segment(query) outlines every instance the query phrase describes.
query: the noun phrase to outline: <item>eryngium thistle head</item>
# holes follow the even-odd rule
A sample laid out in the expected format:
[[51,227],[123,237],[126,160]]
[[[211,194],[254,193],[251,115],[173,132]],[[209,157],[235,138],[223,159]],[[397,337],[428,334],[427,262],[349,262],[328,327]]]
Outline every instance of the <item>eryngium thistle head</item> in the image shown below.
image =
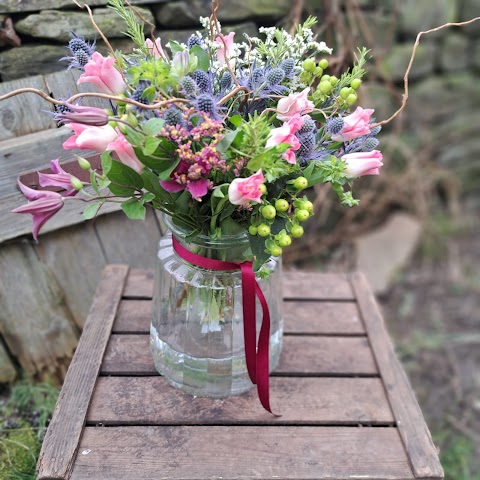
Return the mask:
[[267,82],[271,85],[278,85],[282,82],[285,77],[285,73],[283,69],[279,67],[272,69],[267,75]]
[[183,116],[181,111],[179,108],[175,107],[171,107],[165,111],[163,116],[164,116],[165,123],[168,125],[172,125],[174,126],[178,124],[181,124],[183,120]]
[[184,76],[180,82],[180,86],[183,91],[184,91],[186,95],[194,95],[197,88],[197,85],[194,79],[188,76]]
[[208,92],[210,85],[208,74],[204,71],[200,69],[196,69],[192,74],[192,77],[195,81],[200,92],[204,93]]
[[143,97],[144,92],[146,88],[148,88],[151,84],[151,82],[149,81],[144,80],[140,80],[135,90],[131,95],[130,98],[140,103],[147,105],[150,103],[147,98]]
[[302,135],[303,134],[310,132],[312,132],[316,130],[316,125],[314,120],[310,118],[305,118],[303,126],[299,129],[298,133]]
[[328,130],[330,134],[335,135],[339,133],[342,129],[344,125],[344,120],[340,117],[333,117],[335,118],[330,118],[327,122],[327,130]]
[[302,135],[299,135],[299,139],[301,144],[307,152],[311,150],[315,147],[316,143],[316,138],[314,133],[310,132],[309,132]]
[[254,86],[258,86],[259,85],[263,82],[264,78],[264,72],[263,68],[256,68],[253,70],[252,77],[252,83]]
[[202,111],[206,113],[211,114],[215,113],[215,100],[210,95],[206,94],[202,94],[197,97],[197,104],[198,110]]
[[68,47],[72,54],[72,56],[64,57],[60,60],[69,60],[70,62],[68,69],[72,68],[76,68],[82,71],[84,70],[84,66],[88,63],[95,50],[95,43],[90,44],[81,36],[79,36],[72,32],[73,38],[68,42]]
[[280,67],[284,72],[286,76],[288,76],[292,74],[295,64],[295,62],[293,58],[286,58],[280,63]]
[[196,35],[192,35],[188,38],[187,43],[187,47],[189,50],[194,46],[196,45],[201,46],[203,45],[203,39],[199,37]]
[[375,150],[379,143],[379,141],[377,138],[368,136],[365,140],[362,145],[362,150],[365,152],[369,152],[373,150]]
[[222,90],[226,90],[230,89],[233,85],[233,79],[231,74],[229,71],[225,71],[222,76],[220,81],[220,85],[222,89]]
[[374,136],[379,134],[382,128],[381,125],[379,125],[377,126],[372,129],[371,128],[370,135]]

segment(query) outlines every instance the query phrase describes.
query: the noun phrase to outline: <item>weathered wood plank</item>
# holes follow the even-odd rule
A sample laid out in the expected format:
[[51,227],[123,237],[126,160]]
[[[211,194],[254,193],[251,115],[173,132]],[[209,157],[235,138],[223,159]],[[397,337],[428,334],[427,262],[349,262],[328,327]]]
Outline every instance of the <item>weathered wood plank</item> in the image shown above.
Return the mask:
[[[376,375],[378,372],[366,338],[348,337],[329,337],[285,336],[280,362],[273,375],[296,375],[317,376],[358,375],[369,376]],[[105,375],[153,375],[157,373],[154,367],[149,347],[150,335],[120,335],[112,334],[107,347],[101,369],[101,373]]]
[[[354,295],[346,275],[342,274],[293,272],[294,271],[283,271],[283,292],[285,300],[334,300],[349,301],[354,300]],[[131,298],[151,298],[153,290],[153,271],[149,271],[132,269],[129,275],[125,289],[124,296]]]
[[77,349],[70,366],[51,421],[44,440],[38,463],[38,478],[62,479],[67,478],[73,466],[75,455],[84,426],[88,407],[90,403],[101,362],[121,296],[128,270],[128,266],[118,265],[110,265],[104,270],[86,323]]
[[[343,335],[364,334],[365,332],[356,304],[352,302],[284,302],[283,308],[285,333],[294,334],[330,334]],[[149,333],[153,305],[150,300],[121,300],[113,328],[113,333]]]
[[94,226],[107,259],[108,263],[125,263],[129,265],[133,268],[145,268],[152,267],[155,261],[160,237],[160,233],[154,213],[151,209],[147,209],[145,221],[133,220],[128,219],[123,212],[102,217],[95,222]]
[[0,245],[0,305],[0,331],[10,351],[28,375],[46,371],[63,376],[61,369],[65,368],[76,346],[78,336],[73,319],[65,303],[62,289],[46,266],[39,262],[34,249],[30,242]]
[[[282,417],[274,417],[266,412],[259,403],[255,388],[243,395],[222,399],[192,397],[170,386],[163,377],[100,377],[98,381],[87,417],[87,422],[108,425],[197,425],[220,424],[224,425],[243,424],[297,424],[338,425],[342,424],[363,425],[392,423],[393,419],[382,383],[379,378],[285,378],[275,377],[271,379],[270,388],[274,411],[281,413]],[[138,403],[131,400],[139,398]]]
[[386,330],[382,315],[372,292],[365,277],[360,273],[353,273],[351,277],[351,283],[356,295],[359,307],[368,332],[368,336],[383,380],[398,427],[416,478],[443,478],[443,470],[439,461],[437,451],[413,391],[402,367],[394,352],[393,346]]
[[80,328],[84,326],[89,310],[101,273],[107,262],[106,261],[91,222],[75,226],[44,235],[41,240],[35,247],[38,255],[41,259],[50,269],[63,289],[66,302],[75,319],[76,323]]
[[[48,109],[49,104],[39,96],[32,93],[23,94],[15,96],[3,101],[0,110],[0,141],[56,127],[55,123],[50,115],[42,110]],[[8,82],[0,83],[0,96],[16,89],[28,87],[38,89],[47,92],[47,88],[43,76],[35,76]]]
[[82,438],[71,480],[89,480],[93,478],[105,480],[149,480],[153,478],[193,480],[219,478],[231,480],[252,479],[328,479],[342,480],[358,478],[402,480],[414,479],[396,428],[312,427],[255,426],[247,427],[204,427],[200,426],[160,427],[115,427],[105,428],[87,427]]
[[12,381],[16,378],[17,374],[14,366],[4,345],[0,338],[0,383],[8,383]]

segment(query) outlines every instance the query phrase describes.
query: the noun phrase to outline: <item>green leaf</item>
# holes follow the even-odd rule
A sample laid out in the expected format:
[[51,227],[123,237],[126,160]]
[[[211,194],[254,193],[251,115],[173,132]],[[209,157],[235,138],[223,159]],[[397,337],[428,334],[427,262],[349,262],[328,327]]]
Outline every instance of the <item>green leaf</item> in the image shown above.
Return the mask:
[[154,136],[160,133],[164,125],[164,120],[159,118],[150,118],[146,123],[142,125],[142,129],[146,134],[150,136]]
[[108,187],[111,183],[111,181],[105,178],[97,178],[97,183],[100,189],[104,189]]
[[145,142],[143,149],[143,151],[144,155],[148,156],[153,154],[157,149],[162,140],[159,138],[152,137],[148,137]]
[[309,180],[312,174],[315,167],[315,162],[310,162],[307,167],[303,171],[303,176]]
[[145,219],[146,209],[143,204],[143,203],[138,201],[134,199],[131,199],[122,203],[121,206],[122,210],[124,211],[128,218],[133,219]]
[[100,195],[99,187],[97,183],[95,172],[96,171],[91,170],[90,173],[90,181],[91,185],[96,193],[98,194],[96,195]]
[[88,205],[85,209],[83,213],[83,220],[87,220],[91,219],[95,217],[98,211],[103,204],[103,202],[96,202]]
[[110,191],[115,195],[124,196],[131,196],[136,190],[140,190],[145,186],[142,177],[133,169],[117,161],[112,160],[112,165],[107,178],[112,182],[109,186]]
[[219,142],[217,146],[217,150],[221,153],[225,153],[235,139],[237,135],[239,132],[239,130],[234,130],[224,135],[223,139]]
[[205,71],[209,71],[208,70],[210,66],[210,61],[209,56],[205,50],[198,45],[194,45],[188,52],[192,54],[198,59],[197,68]]
[[270,254],[265,251],[265,237],[261,237],[257,235],[249,235],[250,241],[250,245],[253,253],[255,257],[255,263],[254,267],[258,267],[254,269],[257,270],[270,258]]
[[181,51],[179,52],[184,51],[184,47],[179,43],[173,40],[170,40],[168,44],[172,52],[172,54],[176,54],[174,53]]
[[282,230],[286,228],[286,218],[283,217],[283,218],[277,215],[274,220],[272,224],[270,226],[271,232],[274,236],[275,235],[279,234]]
[[139,200],[143,203],[147,203],[155,199],[155,194],[151,193],[148,193],[146,194]]
[[273,151],[275,147],[271,148],[270,148],[263,153],[251,159],[247,164],[247,168],[251,171],[255,172],[262,168],[263,164],[273,156],[275,155],[275,152]]
[[241,115],[235,115],[229,118],[230,123],[236,127],[239,128],[243,122]]
[[127,130],[126,131],[125,136],[127,140],[132,146],[136,146],[141,144],[144,140],[145,136],[132,128],[126,126]]
[[105,151],[101,156],[101,158],[102,172],[104,176],[108,174],[111,168],[112,160],[110,151]]

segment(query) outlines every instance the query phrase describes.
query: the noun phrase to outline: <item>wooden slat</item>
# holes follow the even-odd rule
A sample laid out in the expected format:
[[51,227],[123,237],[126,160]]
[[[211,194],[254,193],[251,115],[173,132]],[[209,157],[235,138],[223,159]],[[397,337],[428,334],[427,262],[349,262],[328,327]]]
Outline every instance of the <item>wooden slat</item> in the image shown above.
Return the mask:
[[[352,302],[305,302],[291,301],[283,304],[285,334],[330,334],[343,335],[364,334],[365,332],[356,304]],[[148,300],[139,300],[130,299],[121,301],[113,329],[113,333],[148,333],[152,316],[152,302]]]
[[199,426],[165,427],[115,427],[105,428],[87,427],[83,436],[71,480],[91,480],[95,478],[106,480],[149,480],[153,478],[190,480],[209,479],[239,480],[246,479],[328,479],[343,480],[350,479],[405,480],[413,478],[397,429],[393,428],[315,427],[284,427],[280,426],[264,427],[203,427]]
[[[27,93],[15,96],[3,101],[0,110],[0,141],[56,127],[52,117],[42,110],[48,109],[48,104],[39,96],[32,93]],[[43,76],[35,76],[8,82],[0,83],[0,96],[14,90],[27,87],[34,88],[47,92],[47,88]]]
[[404,371],[395,353],[380,311],[365,277],[360,273],[354,273],[351,277],[351,283],[356,295],[360,310],[367,329],[369,338],[390,402],[397,424],[411,463],[413,472],[417,478],[443,478],[443,470],[439,461],[437,451],[425,422],[420,408]]
[[109,265],[104,270],[86,323],[77,350],[71,363],[50,424],[43,443],[38,464],[38,479],[66,479],[73,466],[75,455],[84,426],[87,412],[100,366],[129,268],[122,265]]
[[[279,365],[274,374],[279,375],[377,375],[377,369],[366,338],[346,337],[333,337],[284,336],[283,349]],[[150,339],[148,335],[117,335],[113,334],[109,341],[100,373],[107,375],[152,375],[156,374],[150,351],[149,343]]]
[[[345,274],[291,272],[285,271],[283,274],[283,291],[285,300],[294,300],[298,299],[307,300],[354,300],[353,292]],[[151,298],[153,290],[153,272],[144,270],[132,269],[127,280],[124,296],[131,298]]]
[[[283,415],[275,418],[264,410],[258,401],[256,390],[252,389],[246,394],[223,399],[193,397],[171,387],[163,377],[101,377],[98,381],[87,417],[87,422],[105,425],[164,425],[219,424],[223,425],[242,424],[320,424],[327,425],[392,423],[393,419],[382,383],[379,378],[287,378],[275,377],[271,379],[270,386],[273,410]],[[137,402],[131,400],[136,398],[141,400]]]

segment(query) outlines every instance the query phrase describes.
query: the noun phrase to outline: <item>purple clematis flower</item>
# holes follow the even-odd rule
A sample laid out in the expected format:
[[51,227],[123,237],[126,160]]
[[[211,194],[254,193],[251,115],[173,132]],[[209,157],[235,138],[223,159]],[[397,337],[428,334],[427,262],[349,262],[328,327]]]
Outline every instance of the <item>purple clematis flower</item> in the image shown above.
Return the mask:
[[65,171],[60,165],[58,159],[50,161],[51,169],[54,173],[52,174],[46,174],[38,171],[39,184],[43,187],[59,187],[66,190],[65,194],[62,196],[74,196],[78,191],[72,187],[71,178],[72,180],[72,175]]
[[59,193],[45,190],[34,190],[24,185],[18,180],[18,187],[29,201],[30,202],[13,210],[14,213],[27,213],[33,215],[33,236],[35,240],[37,240],[38,234],[42,226],[64,206],[64,199]]
[[54,116],[55,120],[64,123],[77,123],[92,126],[102,126],[107,125],[109,121],[109,117],[106,111],[100,108],[95,107],[75,105],[67,103],[65,105],[66,108],[58,112]]

